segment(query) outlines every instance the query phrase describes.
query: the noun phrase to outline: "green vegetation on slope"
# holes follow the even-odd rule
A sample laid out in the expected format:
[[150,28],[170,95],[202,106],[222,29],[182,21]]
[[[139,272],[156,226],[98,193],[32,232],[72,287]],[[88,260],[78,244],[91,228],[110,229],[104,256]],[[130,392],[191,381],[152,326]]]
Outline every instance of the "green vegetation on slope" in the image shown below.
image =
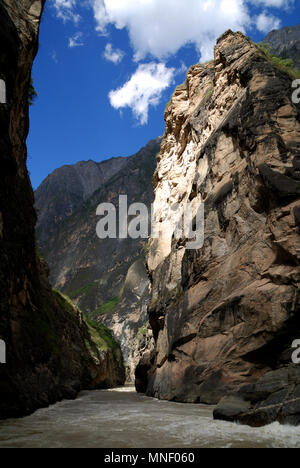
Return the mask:
[[[91,339],[97,347],[99,349],[103,351],[108,351],[110,348],[114,352],[119,348],[119,344],[115,339],[112,332],[104,325],[93,321],[84,317],[84,320],[88,328]],[[79,310],[72,302],[69,297],[63,294],[59,291],[54,289],[53,291],[60,304],[68,313],[73,314],[77,313]],[[85,343],[90,350],[90,346],[88,342]]]
[[85,285],[81,287],[76,290],[70,292],[69,295],[70,299],[74,299],[79,297],[85,294],[87,294],[91,291],[95,289],[97,287],[97,283],[93,282]]
[[270,46],[267,46],[269,45],[263,43],[259,43],[258,46],[259,48],[264,54],[272,64],[282,71],[289,74],[292,78],[300,78],[300,70],[296,69],[293,60],[289,59],[283,59],[271,53]]
[[115,339],[113,335],[112,331],[103,325],[89,319],[85,318],[91,337],[93,341],[101,350],[106,351],[110,349],[114,352],[119,348],[119,344]]
[[210,87],[206,93],[205,97],[205,101],[208,102],[211,98],[213,94],[214,90],[214,88],[212,85],[211,89]]
[[63,309],[70,313],[71,314],[76,314],[77,312],[76,306],[73,304],[69,297],[63,294],[59,291],[57,289],[53,289],[53,292],[58,300]]
[[93,312],[93,316],[96,317],[100,315],[107,315],[113,313],[120,301],[121,300],[117,297],[114,297],[100,306],[100,307]]
[[147,332],[147,330],[149,326],[149,319],[143,326],[138,329],[137,335],[140,336],[145,336]]

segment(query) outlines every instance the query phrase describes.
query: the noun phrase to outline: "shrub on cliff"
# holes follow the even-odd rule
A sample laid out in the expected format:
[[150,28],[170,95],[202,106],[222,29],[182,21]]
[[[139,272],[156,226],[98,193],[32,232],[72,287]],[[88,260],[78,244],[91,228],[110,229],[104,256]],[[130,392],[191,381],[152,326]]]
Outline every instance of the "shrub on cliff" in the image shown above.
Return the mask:
[[271,53],[271,50],[269,45],[263,43],[259,43],[258,45],[259,49],[263,52],[270,62],[278,68],[283,71],[287,73],[294,78],[300,78],[300,70],[297,69],[292,59],[284,59],[275,55]]

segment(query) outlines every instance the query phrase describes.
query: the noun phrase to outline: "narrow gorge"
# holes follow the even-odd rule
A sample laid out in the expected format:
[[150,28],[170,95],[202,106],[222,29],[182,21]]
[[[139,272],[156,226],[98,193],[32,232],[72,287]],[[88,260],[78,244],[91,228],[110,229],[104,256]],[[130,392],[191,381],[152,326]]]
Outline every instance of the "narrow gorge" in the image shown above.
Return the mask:
[[[300,366],[292,361],[293,343],[300,339],[300,106],[293,100],[294,82],[300,75],[293,65],[299,66],[300,26],[270,32],[261,44],[256,44],[241,32],[226,31],[216,42],[213,60],[188,68],[185,83],[176,87],[165,110],[165,134],[150,141],[132,156],[110,158],[99,151],[99,162],[91,159],[56,167],[34,192],[27,167],[27,144],[32,66],[38,50],[40,23],[46,0],[3,0],[0,5],[0,341],[6,345],[5,362],[0,361],[0,445],[22,445],[23,428],[28,438],[24,444],[63,444],[55,438],[57,430],[65,444],[80,445],[82,436],[87,445],[128,446],[132,443],[150,446],[153,434],[157,446],[164,437],[168,448],[182,442],[185,447],[232,443],[232,434],[241,433],[248,446],[256,445],[289,444],[293,428],[280,432],[279,425],[300,426]],[[127,194],[128,205],[142,203],[153,216],[152,236],[148,238],[97,238],[98,204],[110,203],[119,209],[119,198]],[[186,233],[179,238],[176,233],[186,206],[191,208],[194,228],[200,211],[204,206],[203,245],[191,250]],[[171,230],[168,216],[171,212],[176,219]],[[176,427],[183,427],[184,440]],[[12,419],[32,415],[19,422]],[[152,103],[155,108],[159,99],[154,97]],[[267,424],[271,433],[263,432]]]

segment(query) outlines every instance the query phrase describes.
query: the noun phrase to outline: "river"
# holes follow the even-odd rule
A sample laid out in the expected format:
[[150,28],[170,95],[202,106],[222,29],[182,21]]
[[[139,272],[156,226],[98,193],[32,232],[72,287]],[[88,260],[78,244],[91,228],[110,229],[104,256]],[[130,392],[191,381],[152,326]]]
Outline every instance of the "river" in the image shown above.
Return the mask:
[[213,408],[201,405],[190,405],[156,400],[136,393],[133,388],[126,387],[110,391],[102,391],[82,392],[76,400],[61,402],[46,409],[39,410],[31,416],[19,419],[0,421],[0,447],[25,448],[171,448],[269,448],[300,447],[300,428],[281,426],[277,423],[258,429],[212,420]]

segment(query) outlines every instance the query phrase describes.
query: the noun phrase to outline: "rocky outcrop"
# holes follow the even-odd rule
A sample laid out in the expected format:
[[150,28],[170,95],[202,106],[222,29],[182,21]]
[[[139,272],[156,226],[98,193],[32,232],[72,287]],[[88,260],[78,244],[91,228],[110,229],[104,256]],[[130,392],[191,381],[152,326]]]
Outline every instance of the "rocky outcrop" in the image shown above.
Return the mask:
[[145,253],[147,239],[99,239],[96,234],[96,226],[99,219],[96,215],[97,206],[101,203],[111,202],[118,208],[119,195],[128,195],[128,206],[135,202],[143,202],[149,209],[154,197],[152,178],[155,169],[156,157],[160,149],[161,138],[150,142],[136,154],[127,158],[115,158],[102,163],[88,162],[58,169],[43,182],[35,194],[39,218],[37,232],[39,249],[50,265],[52,285],[70,297],[88,316],[112,329],[116,338],[120,342],[127,369],[127,380],[133,381],[135,367],[138,361],[137,340],[138,330],[148,321],[146,307],[148,298],[149,280],[146,268]]
[[[124,367],[117,347],[107,335],[107,331],[88,328],[78,310],[53,293],[48,281],[46,265],[38,258],[35,240],[36,213],[34,207],[34,199],[26,166],[26,139],[28,131],[28,96],[32,63],[37,51],[39,22],[44,3],[40,0],[3,0],[0,5],[0,79],[5,82],[6,93],[1,93],[0,114],[0,171],[1,175],[0,194],[0,338],[6,342],[7,364],[0,364],[0,418],[24,415],[40,407],[64,398],[74,397],[80,389],[100,388],[124,383]],[[3,95],[7,95],[4,103]]]
[[[300,109],[292,101],[292,78],[271,63],[256,45],[239,33],[228,31],[217,42],[214,62],[194,66],[188,71],[186,83],[177,88],[165,113],[166,129],[155,175],[155,197],[154,210],[160,237],[151,240],[148,261],[152,286],[149,315],[155,341],[154,365],[148,359],[145,365],[148,395],[175,401],[216,404],[225,396],[235,395],[245,385],[255,385],[267,373],[283,368],[290,369],[293,339],[299,337],[300,314],[299,305],[299,269],[300,145]],[[202,202],[205,207],[205,233],[203,249],[187,250],[185,237],[177,240],[165,223],[165,215],[170,208],[190,203],[195,213]],[[265,399],[278,390],[275,386],[259,400]],[[255,402],[245,397],[249,409]]]
[[140,393],[146,393],[148,385],[148,373],[153,365],[155,361],[155,343],[153,338],[153,334],[152,330],[149,325],[144,332],[139,338],[136,342],[136,346],[133,351],[136,364],[135,369],[134,378],[136,391]]
[[252,426],[259,427],[269,424],[277,420],[283,424],[300,426],[300,366],[288,366],[267,373],[260,379],[254,383],[242,386],[236,395],[224,397],[219,403],[214,412],[214,418],[233,422],[237,421],[242,424],[248,424]]
[[112,329],[116,338],[120,343],[126,366],[126,379],[129,384],[134,382],[135,369],[141,357],[143,351],[146,347],[147,340],[145,335],[148,323],[147,305],[149,298],[149,288],[150,284],[146,269],[145,258],[141,257],[130,267],[127,274],[121,291],[119,295],[119,303],[111,313],[105,314],[97,318],[103,323],[111,329]]
[[279,30],[274,30],[270,32],[262,42],[270,47],[270,51],[274,54],[284,59],[292,59],[296,67],[300,70],[300,24],[296,25],[297,26],[286,27]]

